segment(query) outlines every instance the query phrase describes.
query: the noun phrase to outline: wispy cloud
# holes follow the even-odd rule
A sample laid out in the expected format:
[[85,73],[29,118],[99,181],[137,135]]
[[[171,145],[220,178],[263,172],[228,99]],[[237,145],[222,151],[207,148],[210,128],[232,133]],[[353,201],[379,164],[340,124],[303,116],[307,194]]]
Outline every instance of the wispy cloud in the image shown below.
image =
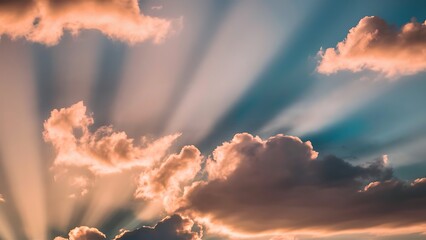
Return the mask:
[[365,17],[359,21],[358,25],[352,28],[349,32],[345,40],[337,44],[336,48],[329,48],[324,51],[319,51],[320,61],[317,69],[319,73],[330,74],[343,70],[348,70],[354,72],[358,72],[364,70],[370,70],[381,73],[388,77],[395,77],[414,74],[426,70],[426,53],[424,50],[426,47],[426,22],[420,23],[414,20],[406,24],[399,29],[389,24],[379,17],[373,16],[369,17]]
[[110,38],[132,44],[149,40],[158,43],[165,39],[172,30],[173,21],[144,15],[140,13],[139,5],[137,0],[125,0],[89,1],[79,0],[75,1],[69,0],[62,1],[46,0],[22,0],[20,1],[9,0],[0,2],[0,36],[4,34],[14,39],[22,37],[30,41],[42,43],[48,45],[56,45],[66,30],[75,36],[79,31],[93,29],[101,32]]

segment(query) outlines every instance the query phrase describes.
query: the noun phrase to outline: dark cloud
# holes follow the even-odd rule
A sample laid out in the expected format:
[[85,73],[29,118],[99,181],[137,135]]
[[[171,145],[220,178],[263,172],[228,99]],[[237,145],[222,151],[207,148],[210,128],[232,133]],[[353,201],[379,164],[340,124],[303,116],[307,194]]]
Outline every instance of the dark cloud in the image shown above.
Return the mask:
[[10,8],[17,7],[26,8],[30,6],[34,5],[35,1],[31,0],[0,0],[0,6],[3,8]]
[[[133,231],[124,231],[113,239],[116,240],[200,240],[202,236],[202,229],[191,220],[176,214],[165,218],[153,227],[149,227],[145,226]],[[106,236],[97,229],[84,226],[80,226],[70,231],[68,240],[105,240]],[[56,237],[55,240],[67,240],[66,238]]]
[[195,217],[208,217],[213,224],[223,225],[234,231],[254,233],[267,232],[295,232],[312,231],[321,232],[358,231],[373,232],[378,229],[387,228],[399,229],[405,227],[414,227],[412,231],[421,231],[415,227],[426,224],[426,178],[418,179],[411,184],[395,178],[387,164],[386,156],[369,164],[355,166],[336,157],[331,156],[316,160],[317,155],[308,141],[304,143],[296,137],[277,135],[266,140],[243,133],[236,135],[232,141],[225,143],[214,151],[213,156],[207,163],[206,170],[209,175],[208,180],[194,184],[186,194],[185,203],[181,210],[190,213]]
[[[143,227],[133,231],[128,231],[121,234],[114,239],[119,240],[197,240],[201,239],[202,235],[201,230],[198,226],[194,226],[194,222],[189,219],[183,218],[179,215],[175,214],[162,220],[153,228],[149,227]],[[193,228],[198,228],[194,231]]]

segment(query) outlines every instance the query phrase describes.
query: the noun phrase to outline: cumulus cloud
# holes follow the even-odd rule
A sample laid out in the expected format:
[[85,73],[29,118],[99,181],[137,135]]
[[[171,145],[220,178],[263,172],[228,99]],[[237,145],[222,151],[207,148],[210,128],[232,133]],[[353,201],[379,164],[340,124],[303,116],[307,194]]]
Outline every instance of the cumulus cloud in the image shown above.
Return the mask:
[[377,228],[394,229],[417,226],[426,224],[426,180],[419,179],[410,184],[396,178],[388,165],[386,156],[364,165],[356,166],[332,156],[317,160],[317,154],[309,142],[303,142],[297,137],[277,135],[266,140],[244,133],[235,135],[232,141],[224,143],[215,150],[213,156],[207,162],[208,179],[194,183],[185,193],[183,204],[180,210],[198,219],[202,219],[214,226],[219,226],[238,233],[312,232],[335,233],[347,231],[373,232]]
[[[195,146],[184,146],[179,153],[168,153],[171,145],[179,135],[173,135],[153,141],[143,140],[139,143],[128,137],[126,133],[113,131],[112,126],[102,127],[95,131],[90,131],[95,119],[86,113],[86,107],[80,102],[70,107],[52,111],[50,118],[44,122],[44,138],[55,147],[57,154],[53,164],[55,170],[65,170],[67,174],[80,173],[76,169],[82,169],[96,176],[133,170],[139,176],[134,195],[145,200],[161,200],[168,214],[179,213],[206,224],[214,229],[218,227],[228,232],[247,234],[304,233],[308,232],[337,233],[349,231],[374,232],[378,229],[409,229],[408,232],[419,232],[419,226],[426,227],[426,178],[419,178],[411,182],[402,181],[394,176],[386,155],[367,164],[356,166],[334,156],[320,158],[309,141],[305,142],[294,136],[277,135],[265,140],[247,133],[236,134],[232,140],[217,147],[206,161],[202,172],[201,169],[203,156]],[[192,231],[194,224],[191,220],[175,215],[162,221],[155,227],[123,232],[115,239],[136,239],[145,235],[150,239],[200,239],[201,235]],[[84,196],[91,185],[91,178],[81,177],[69,178],[60,174],[56,178],[69,182],[70,186],[82,190],[70,197]],[[167,238],[169,233],[180,233],[179,237]],[[198,173],[205,173],[200,180],[194,181]]]
[[353,27],[349,32],[345,40],[337,44],[336,48],[329,48],[324,51],[319,51],[320,61],[316,71],[325,74],[331,74],[343,70],[348,70],[354,72],[358,72],[364,70],[369,70],[381,73],[388,77],[396,77],[406,75],[411,75],[426,70],[426,22],[420,23],[414,20],[399,28],[390,25],[380,18],[375,16],[369,16],[360,20],[357,26]]
[[137,0],[63,0],[59,1],[53,0],[8,0],[4,1],[0,1],[0,35],[7,35],[14,39],[21,37],[31,41],[52,45],[56,45],[66,30],[75,35],[81,30],[92,29],[97,30],[109,37],[113,39],[133,44],[139,42],[151,39],[155,43],[161,42],[172,30],[173,24],[179,22],[144,15],[140,13],[139,5]]
[[69,232],[69,234],[68,238],[58,237],[57,237],[53,240],[106,240],[106,236],[96,228],[91,228],[84,226],[79,227],[75,228]]
[[103,126],[93,132],[89,129],[94,123],[93,117],[86,113],[87,109],[81,101],[67,108],[56,109],[51,112],[51,116],[44,122],[44,130],[43,134],[45,141],[52,143],[56,151],[56,155],[53,164],[55,182],[67,185],[68,196],[72,198],[82,197],[86,195],[94,184],[95,180],[106,175],[123,173],[128,174],[136,181],[134,197],[148,201],[161,199],[167,212],[172,213],[177,206],[178,199],[182,198],[184,186],[190,185],[200,170],[203,157],[198,149],[194,146],[184,146],[178,154],[171,153],[171,147],[180,134],[169,135],[155,140],[149,140],[143,136],[139,142],[127,136],[125,132],[114,131],[111,126]]
[[200,170],[202,157],[198,149],[193,146],[185,146],[179,154],[171,154],[157,169],[150,169],[144,172],[140,175],[138,188],[135,194],[137,198],[142,198],[150,200],[153,199],[163,199],[164,205],[169,212],[171,212],[176,208],[175,204],[177,200],[182,194],[183,187],[189,184]]
[[[202,228],[189,219],[176,214],[165,218],[152,227],[145,226],[132,231],[125,230],[115,237],[114,240],[200,240],[202,236]],[[106,236],[97,229],[84,226],[80,226],[70,231],[68,239],[61,237],[56,237],[55,240],[105,240]]]
[[164,157],[174,141],[181,135],[179,134],[170,135],[153,141],[149,141],[145,138],[141,138],[141,144],[137,145],[133,139],[128,137],[125,132],[115,132],[110,125],[101,127],[92,133],[89,128],[94,122],[91,116],[86,114],[86,108],[81,101],[68,108],[56,109],[52,111],[49,119],[45,121],[43,134],[45,141],[52,143],[56,150],[57,154],[53,166],[86,167],[96,174],[102,174],[118,172],[135,167],[145,167],[154,165]]

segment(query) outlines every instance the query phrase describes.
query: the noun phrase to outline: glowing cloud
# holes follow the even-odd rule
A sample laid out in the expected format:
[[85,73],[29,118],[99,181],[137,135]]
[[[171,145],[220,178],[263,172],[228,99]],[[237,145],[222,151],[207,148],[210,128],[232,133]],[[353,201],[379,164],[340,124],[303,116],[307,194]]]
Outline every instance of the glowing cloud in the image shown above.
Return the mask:
[[160,240],[166,239],[169,240],[201,240],[203,235],[201,227],[197,225],[191,220],[176,214],[169,217],[167,217],[158,223],[153,228],[149,227],[143,227],[133,231],[125,231],[115,238],[115,240],[137,240],[141,239]]
[[70,107],[52,111],[51,116],[44,124],[44,138],[47,142],[51,142],[56,149],[57,155],[54,162],[54,166],[67,166],[86,167],[96,174],[104,174],[117,172],[135,167],[144,167],[151,166],[161,160],[167,152],[172,144],[181,134],[176,134],[167,136],[154,141],[149,141],[145,138],[141,138],[141,145],[135,147],[134,139],[127,137],[126,133],[122,132],[114,132],[111,126],[104,126],[92,133],[88,127],[94,123],[94,119],[86,114],[86,108],[82,101]]
[[184,146],[178,155],[169,153],[171,146],[180,134],[171,135],[149,142],[146,137],[142,137],[139,144],[122,132],[114,132],[111,126],[104,126],[93,132],[89,128],[94,123],[94,119],[86,113],[86,108],[82,101],[67,108],[53,110],[49,119],[44,122],[44,137],[47,142],[51,142],[57,151],[53,166],[55,181],[69,185],[67,189],[72,190],[69,194],[70,198],[82,197],[86,195],[94,184],[95,178],[106,177],[107,175],[124,173],[137,180],[134,194],[135,198],[151,201],[161,199],[167,212],[173,213],[177,207],[177,203],[183,194],[183,188],[191,183],[201,168],[201,161],[203,157],[198,149],[194,146]]
[[3,196],[3,195],[0,194],[0,203],[4,203],[5,201],[5,200]]
[[[309,141],[304,142],[297,137],[280,134],[265,140],[247,133],[236,134],[232,140],[217,147],[206,161],[204,171],[200,172],[203,156],[195,146],[184,146],[178,155],[167,152],[178,135],[173,135],[150,142],[143,139],[139,145],[123,132],[114,132],[111,127],[101,127],[93,133],[89,130],[95,119],[86,114],[86,107],[80,102],[70,107],[52,111],[50,118],[44,122],[44,138],[53,144],[57,152],[54,164],[55,170],[82,168],[97,176],[131,170],[139,176],[134,196],[149,201],[160,199],[167,213],[182,214],[207,225],[212,231],[243,236],[284,233],[299,234],[313,233],[320,234],[334,234],[350,232],[376,233],[388,229],[405,231],[409,233],[416,232],[426,225],[426,209],[422,203],[426,200],[426,178],[420,178],[410,183],[397,179],[389,165],[387,155],[368,164],[354,166],[332,155],[318,160],[318,154]],[[201,233],[192,232],[195,223],[176,214],[158,223],[154,228],[144,227],[134,231],[124,231],[114,239],[138,239],[146,237],[151,239],[201,239]],[[90,179],[83,177],[71,178],[71,186],[83,189],[72,197],[84,196],[90,186]],[[101,233],[82,226],[70,232],[69,239],[86,239],[77,237],[90,233],[104,239]],[[207,173],[198,181],[194,181],[198,173]],[[179,234],[175,238],[167,234]]]
[[38,12],[36,7],[36,3],[31,0],[23,0],[15,1],[11,0],[7,1],[0,1],[0,37],[4,34],[9,36],[14,39],[16,38],[25,36],[31,32],[34,27],[33,22]]
[[350,30],[345,40],[337,44],[336,48],[329,48],[324,51],[318,52],[321,59],[318,66],[317,71],[324,74],[331,74],[343,70],[348,70],[354,72],[358,72],[364,70],[369,70],[381,73],[388,77],[394,77],[406,75],[411,75],[426,70],[426,21],[420,24],[414,20],[398,29],[388,24],[382,19],[375,16],[365,17],[359,21],[358,25]]
[[[157,240],[200,240],[203,234],[201,227],[197,225],[191,220],[176,214],[165,218],[159,222],[153,227],[149,227],[145,226],[133,231],[129,231],[125,230],[113,239],[115,240],[138,240],[142,239]],[[70,231],[68,240],[103,240],[107,237],[97,229],[84,226],[78,227]],[[56,237],[55,240],[67,240],[64,238],[60,237]]]
[[[80,227],[75,228],[69,232],[69,235],[68,240],[106,240],[106,236],[97,229],[95,228],[91,228],[84,226]],[[66,238],[58,237],[57,237],[53,240],[67,240]]]
[[175,204],[177,200],[182,194],[182,190],[183,186],[188,185],[194,178],[201,168],[201,163],[202,157],[198,149],[193,146],[185,146],[180,153],[171,155],[162,163],[160,167],[156,169],[152,169],[141,174],[138,188],[136,191],[136,197],[148,199],[164,199],[164,205],[169,212],[173,212],[176,208]]
[[[254,137],[249,134],[244,133],[242,134],[236,134],[231,142],[225,142],[223,145],[216,148],[213,153],[213,159],[207,162],[206,168],[209,175],[209,180],[221,179],[225,179],[235,171],[241,163],[242,157],[241,155],[245,148],[251,148],[255,149],[255,146],[252,144],[265,144],[267,143],[258,137]],[[308,155],[310,159],[314,159],[317,157],[318,153],[314,151],[310,142],[303,143],[299,138],[287,136],[286,140],[295,144],[295,147],[303,148],[303,150],[299,152],[295,151],[297,153]],[[277,137],[284,137],[281,135],[277,135]]]
[[9,0],[0,2],[0,36],[4,34],[9,36],[14,39],[22,37],[30,41],[53,45],[57,44],[64,33],[64,31],[68,31],[75,35],[81,30],[90,29],[98,30],[110,38],[132,44],[145,41],[151,39],[156,43],[160,42],[169,34],[172,29],[172,21],[140,14],[140,8],[137,0],[110,0],[102,1],[94,0],[90,1],[82,0],[64,0],[60,1],[50,0],[22,0],[20,1]]
[[[315,232],[319,234],[355,231],[373,233],[378,229],[395,229],[409,227],[424,226],[426,222],[426,209],[423,203],[426,199],[426,181],[419,179],[410,184],[396,178],[387,164],[387,156],[366,165],[354,166],[338,158],[331,156],[317,160],[317,155],[309,142],[304,143],[297,137],[278,135],[265,140],[244,133],[236,135],[232,141],[225,143],[214,151],[213,158],[208,160],[207,165],[208,180],[194,183],[186,192],[183,206],[180,210],[199,220],[210,223],[213,229],[218,226],[231,232],[244,234],[277,233],[294,233]],[[420,227],[410,231],[420,231]]]

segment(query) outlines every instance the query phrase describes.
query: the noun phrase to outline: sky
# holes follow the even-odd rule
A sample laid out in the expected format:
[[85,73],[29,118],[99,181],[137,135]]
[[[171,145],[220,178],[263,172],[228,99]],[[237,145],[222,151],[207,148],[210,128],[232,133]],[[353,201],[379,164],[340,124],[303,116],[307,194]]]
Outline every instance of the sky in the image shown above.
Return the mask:
[[101,0],[0,0],[0,240],[105,240],[245,240],[353,240],[415,240],[426,239],[426,95],[426,2],[422,0],[262,0]]

